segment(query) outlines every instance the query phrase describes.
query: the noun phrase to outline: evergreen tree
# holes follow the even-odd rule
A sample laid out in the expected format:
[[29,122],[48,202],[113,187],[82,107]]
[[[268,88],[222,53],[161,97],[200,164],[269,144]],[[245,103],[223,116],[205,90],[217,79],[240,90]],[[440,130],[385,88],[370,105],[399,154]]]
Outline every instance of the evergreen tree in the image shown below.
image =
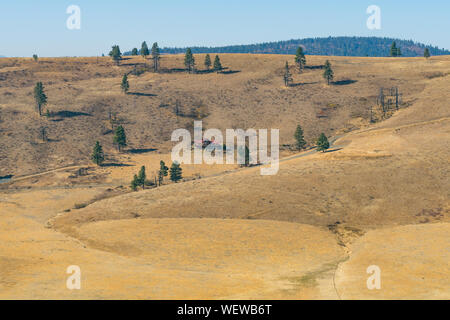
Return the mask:
[[170,170],[170,180],[174,182],[177,182],[181,180],[182,178],[182,169],[178,163],[177,162],[173,162],[171,167]]
[[394,41],[391,46],[390,49],[390,56],[392,57],[396,57],[397,53],[397,51],[396,42]]
[[122,57],[122,52],[121,54],[120,47],[118,45],[114,45],[112,48],[112,49],[109,54],[116,63],[118,66]]
[[214,64],[213,69],[214,67],[214,71],[220,72],[223,68],[219,57],[217,54],[215,57]]
[[33,54],[33,56],[32,56],[34,61],[37,62],[38,60],[38,55],[37,54]]
[[43,142],[47,142],[48,141],[47,128],[45,127],[41,127],[40,130],[40,136]]
[[292,80],[292,76],[290,72],[288,62],[286,61],[285,67],[285,71],[283,76],[284,82],[286,87],[289,87],[293,79]]
[[137,191],[138,186],[140,185],[139,183],[139,179],[137,175],[135,174],[130,186],[133,191]]
[[430,51],[427,47],[426,49],[425,47],[424,56],[426,59],[430,58],[431,54],[430,55]]
[[164,161],[160,161],[160,170],[158,171],[158,175],[159,185],[162,185],[164,178],[164,177],[168,176],[168,172],[169,168],[165,165]]
[[42,114],[42,109],[47,103],[47,97],[45,93],[44,92],[44,88],[42,82],[38,82],[35,87],[34,90],[34,96],[36,104],[36,108],[40,117]]
[[143,189],[145,189],[146,177],[146,171],[145,166],[142,166],[138,174],[138,181],[137,179],[138,185],[142,186]]
[[299,69],[299,73],[302,73],[303,70],[305,65],[306,65],[306,59],[304,54],[303,47],[299,46],[297,50],[295,58],[295,62]]
[[300,125],[298,125],[294,135],[296,141],[296,145],[299,150],[304,148],[306,146],[306,142],[304,138],[304,134],[302,129]]
[[133,56],[137,56],[138,54],[138,49],[137,48],[133,48],[131,54]]
[[152,47],[152,51],[151,52],[153,60],[154,66],[154,70],[156,73],[159,69],[160,54],[160,50],[158,46],[157,42],[155,42]]
[[91,154],[91,159],[96,165],[101,166],[105,159],[104,158],[104,153],[101,144],[97,141],[94,147],[92,155]]
[[333,71],[330,63],[328,59],[325,64],[325,69],[323,75],[323,76],[327,81],[328,86],[330,84],[334,77],[334,73]]
[[184,62],[185,65],[189,73],[191,73],[194,71],[195,65],[195,59],[190,48],[189,47],[186,51]]
[[113,143],[117,146],[119,153],[121,150],[121,148],[127,146],[127,142],[125,131],[122,125],[120,125],[116,128],[114,137],[113,139]]
[[208,71],[210,69],[211,65],[211,59],[209,54],[206,54],[204,64]]
[[127,74],[124,74],[122,79],[121,88],[124,93],[127,94],[129,89],[129,85],[128,78]]
[[402,55],[401,50],[397,45],[395,41],[394,41],[391,46],[390,51],[390,56],[393,57],[398,57]]
[[[250,151],[247,145],[243,146],[240,146],[238,149],[238,157],[241,158],[243,157],[244,159],[244,164],[240,163],[240,167],[241,166],[247,167],[250,166],[251,159],[250,155]],[[226,145],[223,146],[226,147]]]
[[325,152],[328,148],[329,150],[330,145],[328,140],[324,133],[322,133],[319,137],[317,141],[317,151],[320,151]]
[[146,59],[146,58],[150,53],[147,45],[145,41],[144,41],[141,46],[141,50],[140,52],[144,59]]

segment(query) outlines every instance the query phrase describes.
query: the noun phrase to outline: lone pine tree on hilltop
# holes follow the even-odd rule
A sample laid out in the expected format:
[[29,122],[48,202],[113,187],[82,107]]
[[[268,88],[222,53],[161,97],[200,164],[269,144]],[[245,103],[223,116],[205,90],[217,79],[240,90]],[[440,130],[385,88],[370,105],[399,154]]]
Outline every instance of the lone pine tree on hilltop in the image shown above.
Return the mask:
[[218,73],[223,69],[220,59],[218,55],[215,56],[214,65],[214,71],[218,72]]
[[157,72],[158,72],[159,68],[160,54],[160,50],[157,42],[155,42],[152,47],[151,53],[152,55],[154,67],[154,71]]
[[328,140],[325,134],[323,133],[322,132],[317,141],[317,151],[320,151],[324,152],[329,149],[330,145]]
[[113,139],[113,143],[117,146],[119,153],[123,147],[127,146],[127,142],[125,131],[122,125],[120,125],[116,128],[114,137]]
[[146,42],[144,41],[141,46],[141,54],[144,59],[146,59],[146,58],[150,53]]
[[295,62],[299,70],[299,73],[302,73],[303,70],[305,65],[306,65],[306,59],[304,54],[303,47],[299,46],[301,47],[298,47],[295,58]]
[[122,55],[121,50],[120,52],[120,47],[118,45],[114,45],[112,48],[112,49],[109,54],[112,58],[114,62],[115,61],[117,65],[119,65]]
[[38,82],[35,87],[34,90],[34,96],[36,104],[36,108],[40,117],[42,114],[42,109],[47,103],[47,97],[45,93],[44,92],[44,87],[42,83],[43,82]]
[[294,135],[296,142],[296,146],[298,150],[305,148],[306,144],[306,142],[304,138],[304,134],[302,129],[300,125],[298,125]]
[[209,54],[206,54],[204,64],[207,70],[209,70],[211,66],[211,59]]
[[186,51],[185,56],[184,63],[189,73],[191,73],[194,71],[195,65],[195,59],[190,48],[189,47]]
[[91,156],[91,159],[96,165],[101,166],[101,165],[104,161],[104,153],[101,144],[97,141],[94,147],[93,152]]
[[323,77],[327,80],[327,83],[329,86],[334,77],[334,73],[331,66],[331,64],[328,59],[325,64]]

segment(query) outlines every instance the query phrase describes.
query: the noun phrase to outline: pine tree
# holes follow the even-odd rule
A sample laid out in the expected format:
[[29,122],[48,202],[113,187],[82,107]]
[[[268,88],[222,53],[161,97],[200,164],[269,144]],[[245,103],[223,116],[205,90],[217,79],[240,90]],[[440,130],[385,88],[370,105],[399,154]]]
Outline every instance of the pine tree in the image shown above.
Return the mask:
[[160,170],[158,171],[158,175],[159,185],[162,185],[164,178],[164,177],[168,176],[168,172],[169,168],[165,165],[164,161],[160,161]]
[[215,56],[214,65],[213,67],[215,72],[216,70],[218,73],[223,69],[220,59],[218,55]]
[[317,141],[317,151],[319,151],[325,152],[328,148],[329,150],[330,145],[328,140],[324,133],[322,133],[319,137]]
[[390,56],[393,57],[398,57],[402,55],[401,50],[397,45],[395,41],[394,41],[391,46],[390,51]]
[[189,73],[191,73],[194,71],[195,65],[195,59],[190,48],[189,47],[186,51],[184,62],[185,65]]
[[181,180],[182,178],[182,169],[178,163],[177,162],[173,162],[171,167],[170,170],[170,180],[174,182],[177,182]]
[[138,181],[138,185],[142,186],[143,189],[145,189],[146,177],[146,171],[145,166],[142,166],[138,174],[137,179],[138,177],[137,183]]
[[292,80],[292,76],[290,72],[288,63],[286,60],[285,71],[283,76],[284,82],[286,87],[289,87],[293,79]]
[[127,94],[130,86],[129,85],[128,78],[127,74],[124,74],[122,79],[121,88],[124,93]]
[[[250,166],[251,159],[250,155],[250,151],[247,145],[243,146],[239,146],[238,151],[237,149],[239,159],[237,160],[242,161],[242,156],[244,159],[244,163],[239,163],[241,167],[246,167]],[[226,147],[225,144],[224,147]]]
[[334,77],[334,73],[333,71],[330,63],[328,59],[325,64],[325,68],[323,76],[327,81],[327,83],[329,86]]
[[41,127],[40,130],[40,136],[43,142],[47,142],[48,141],[47,128],[45,127]]
[[97,141],[94,147],[92,155],[91,154],[91,159],[96,165],[101,166],[105,159],[104,158],[104,153],[101,144]]
[[210,69],[211,65],[211,59],[209,54],[206,54],[204,64],[208,71]]
[[44,88],[42,82],[38,82],[35,87],[34,90],[34,96],[36,104],[36,108],[39,114],[39,116],[42,116],[42,109],[47,103],[47,97],[45,93],[44,92]]
[[298,125],[294,135],[296,141],[296,145],[299,150],[304,148],[306,146],[306,142],[304,138],[304,134],[302,129],[300,125]]
[[111,52],[109,54],[116,63],[118,66],[122,57],[122,52],[121,54],[120,47],[118,45],[114,45],[112,48]]
[[133,56],[137,56],[138,54],[138,49],[137,48],[133,48],[131,54]]
[[127,146],[125,130],[124,130],[123,126],[120,125],[116,128],[114,137],[113,139],[113,143],[117,146],[119,153],[121,150],[121,148]]
[[153,60],[154,66],[154,70],[156,73],[159,69],[160,54],[160,50],[158,46],[157,42],[155,42],[152,47],[152,51],[151,52]]
[[431,55],[430,52],[429,48],[425,48],[424,55],[424,56],[426,59],[430,58]]
[[135,174],[130,186],[133,191],[137,191],[138,186],[140,185],[139,182],[138,176]]
[[38,60],[38,55],[37,54],[33,54],[33,56],[32,56],[34,61],[37,62]]
[[143,58],[146,59],[146,58],[150,53],[147,45],[145,41],[144,41],[141,46],[141,50],[140,52]]
[[303,70],[305,65],[306,65],[306,59],[304,54],[303,47],[299,46],[301,47],[298,47],[295,58],[295,62],[299,69],[299,73],[302,73]]

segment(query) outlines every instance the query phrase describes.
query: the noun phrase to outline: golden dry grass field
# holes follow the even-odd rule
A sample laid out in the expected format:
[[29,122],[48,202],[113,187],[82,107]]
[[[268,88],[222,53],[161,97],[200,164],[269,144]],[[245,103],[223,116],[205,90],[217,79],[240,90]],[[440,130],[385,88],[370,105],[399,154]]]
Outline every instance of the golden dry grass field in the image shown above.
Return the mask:
[[[28,59],[0,58],[0,176],[14,175],[12,182],[0,184],[0,298],[5,299],[109,299],[450,299],[450,189],[449,170],[450,148],[450,57],[414,58],[383,58],[307,57],[309,67],[301,76],[292,68],[294,86],[287,88],[283,86],[282,75],[285,61],[293,62],[293,55],[220,55],[227,72],[189,74],[181,72],[183,56],[162,56],[163,73],[146,72],[138,76],[130,75],[130,95],[121,94],[120,83],[123,73],[143,67],[143,57],[129,57],[117,67],[107,58]],[[301,123],[310,146],[322,131],[337,139],[328,153],[297,153],[284,146],[279,173],[273,176],[261,176],[259,167],[183,165],[185,181],[131,193],[127,185],[143,164],[152,176],[163,159],[170,165],[170,133],[178,127],[191,128],[193,118],[177,117],[173,109],[178,104],[187,113],[192,109],[204,111],[204,128],[280,128],[280,144],[291,146],[296,125]],[[369,108],[375,104],[379,88],[398,86],[403,96],[402,107],[385,119],[370,124]],[[121,154],[113,147],[108,118],[109,110],[116,113],[129,138],[129,146]],[[48,108],[56,115],[49,118],[37,116],[33,103],[33,87],[36,81],[43,81],[49,100]],[[82,290],[66,289],[66,268],[76,264],[82,269]],[[95,140],[101,141],[107,155],[107,166],[97,168],[88,161]],[[366,267],[377,264],[381,270],[381,290],[368,290]],[[327,58],[331,61],[336,76],[334,85],[325,85],[320,67]],[[47,126],[50,142],[40,142],[38,129]],[[88,175],[76,176],[78,168],[88,168]],[[200,71],[203,56],[196,55]]]

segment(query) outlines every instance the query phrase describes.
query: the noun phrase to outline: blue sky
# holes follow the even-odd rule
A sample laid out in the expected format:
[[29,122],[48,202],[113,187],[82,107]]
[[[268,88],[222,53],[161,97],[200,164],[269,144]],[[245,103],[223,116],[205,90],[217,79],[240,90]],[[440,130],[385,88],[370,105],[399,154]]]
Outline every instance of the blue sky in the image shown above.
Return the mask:
[[[41,56],[94,56],[108,53],[112,44],[119,44],[123,51],[139,46],[144,39],[150,44],[156,41],[162,46],[191,46],[200,45],[211,46],[237,44],[246,44],[311,37],[334,36],[385,36],[409,39],[450,49],[450,0],[409,1],[403,0],[312,0],[305,1],[299,0],[224,0],[220,1],[212,0],[124,0],[120,1],[112,0],[16,0],[12,1],[2,0],[0,6],[0,55],[11,56],[30,56],[35,53]],[[369,30],[366,26],[366,21],[369,16],[365,11],[369,5],[377,5],[381,8],[382,30]],[[81,30],[67,30],[66,21],[69,16],[65,11],[69,5],[78,5],[81,9]]]

